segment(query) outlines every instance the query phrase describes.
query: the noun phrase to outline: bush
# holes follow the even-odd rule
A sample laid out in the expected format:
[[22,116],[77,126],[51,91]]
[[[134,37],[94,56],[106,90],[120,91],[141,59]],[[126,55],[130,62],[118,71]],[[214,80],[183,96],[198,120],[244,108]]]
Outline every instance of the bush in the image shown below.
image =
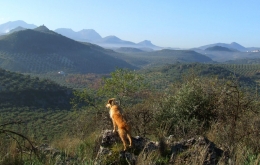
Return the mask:
[[217,94],[218,89],[216,88],[217,79],[209,80],[195,78],[186,82],[179,86],[177,85],[173,87],[171,91],[163,96],[160,100],[159,107],[159,111],[156,116],[156,122],[158,120],[159,128],[163,130],[163,134],[166,135],[172,134],[182,138],[184,137],[191,136],[205,132],[210,126],[211,121],[215,119],[215,107],[216,109],[215,101]]

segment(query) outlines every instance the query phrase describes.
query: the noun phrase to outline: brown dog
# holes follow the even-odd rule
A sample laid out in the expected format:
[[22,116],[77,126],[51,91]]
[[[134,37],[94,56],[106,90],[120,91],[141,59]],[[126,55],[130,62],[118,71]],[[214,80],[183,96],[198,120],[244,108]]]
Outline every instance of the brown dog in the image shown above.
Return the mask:
[[111,108],[110,109],[109,113],[113,123],[113,132],[117,131],[116,130],[116,125],[118,128],[118,132],[121,139],[123,143],[124,147],[124,152],[127,148],[126,144],[126,138],[128,138],[130,144],[129,145],[130,148],[132,145],[132,141],[130,133],[130,127],[127,123],[123,117],[121,112],[121,108],[117,104],[115,99],[114,98],[110,98],[112,99],[109,99],[107,104],[106,105],[107,108]]

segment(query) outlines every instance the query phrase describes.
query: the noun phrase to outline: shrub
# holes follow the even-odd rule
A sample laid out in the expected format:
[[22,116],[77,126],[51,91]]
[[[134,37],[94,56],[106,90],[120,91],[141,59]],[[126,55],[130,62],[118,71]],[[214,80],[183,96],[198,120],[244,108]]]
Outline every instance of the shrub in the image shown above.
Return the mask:
[[179,86],[174,86],[172,90],[161,98],[158,105],[160,109],[156,116],[158,123],[160,127],[164,132],[162,133],[165,135],[173,134],[179,137],[185,137],[200,134],[209,128],[211,121],[215,119],[215,115],[214,111],[216,107],[215,102],[216,96],[218,91],[216,87],[217,79],[209,80],[195,78],[186,82]]

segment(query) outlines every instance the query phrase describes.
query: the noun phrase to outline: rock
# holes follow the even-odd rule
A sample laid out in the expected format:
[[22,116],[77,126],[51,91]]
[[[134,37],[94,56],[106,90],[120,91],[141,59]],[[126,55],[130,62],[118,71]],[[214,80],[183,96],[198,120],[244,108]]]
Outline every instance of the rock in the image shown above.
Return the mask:
[[[111,148],[114,144],[121,143],[122,143],[121,139],[119,138],[118,133],[113,133],[113,131],[111,130],[104,130],[102,133],[101,137],[101,141],[99,150],[96,157],[95,162],[96,165],[103,164],[108,159],[107,157],[111,156],[111,157],[115,156],[112,154],[114,154]],[[119,160],[122,159],[129,164],[135,164],[136,158],[136,154],[138,155],[143,149],[145,147],[147,140],[147,139],[138,136],[136,137],[132,137],[132,144],[133,144],[132,148],[131,148],[124,152],[122,147],[122,150],[118,152],[118,158]]]
[[[139,137],[141,136],[132,137],[133,144],[132,148],[126,151],[120,150],[122,151],[115,151],[112,146],[119,143],[122,143],[117,133],[113,133],[112,130],[104,130],[101,135],[100,143],[100,147],[95,160],[95,165],[110,164],[126,164],[133,165],[137,163],[142,164],[149,162],[148,164],[158,164],[158,162],[151,162],[159,160],[155,158],[164,157],[166,162],[170,164],[197,164],[210,165],[217,164],[219,159],[222,155],[223,151],[215,146],[215,144],[204,137],[200,136],[189,139],[176,142],[173,139],[173,135],[166,138],[159,142],[155,141],[151,141],[145,138]],[[151,155],[156,156],[150,160]]]
[[[216,147],[214,143],[209,141],[207,138],[199,136],[199,137],[181,141],[179,142],[175,142],[171,147],[171,156],[170,161],[171,163],[175,162],[174,163],[178,162],[184,164],[188,164],[193,162],[196,160],[198,164],[208,165],[212,165],[217,164],[218,160],[222,156],[223,152],[221,149],[217,148]],[[196,158],[197,158],[199,159],[197,161]],[[182,156],[179,155],[181,154]]]

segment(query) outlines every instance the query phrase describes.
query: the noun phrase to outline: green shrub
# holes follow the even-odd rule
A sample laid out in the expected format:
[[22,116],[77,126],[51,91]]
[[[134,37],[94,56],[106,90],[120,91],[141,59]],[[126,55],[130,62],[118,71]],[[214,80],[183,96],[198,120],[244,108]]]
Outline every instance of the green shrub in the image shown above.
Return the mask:
[[[207,80],[195,78],[186,82],[179,86],[175,86],[171,91],[163,96],[158,104],[159,112],[157,113],[156,120],[160,126],[159,128],[163,130],[165,135],[173,134],[182,137],[195,135],[199,133],[199,134],[208,129],[212,120],[216,117],[214,111],[216,107],[215,102],[217,90],[215,85],[217,80]],[[208,83],[210,84],[206,84],[205,81]]]

